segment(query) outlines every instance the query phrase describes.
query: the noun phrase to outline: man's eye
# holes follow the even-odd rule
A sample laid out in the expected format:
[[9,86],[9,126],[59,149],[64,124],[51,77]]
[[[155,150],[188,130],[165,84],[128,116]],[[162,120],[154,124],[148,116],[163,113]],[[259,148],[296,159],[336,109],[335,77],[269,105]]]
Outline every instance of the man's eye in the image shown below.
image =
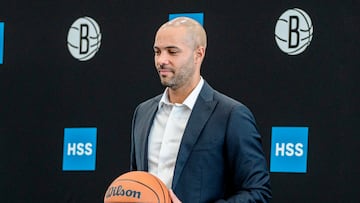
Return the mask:
[[171,54],[177,54],[179,52],[175,50],[169,50],[168,52]]
[[156,51],[155,49],[154,53],[155,55],[159,55],[160,53],[160,51]]

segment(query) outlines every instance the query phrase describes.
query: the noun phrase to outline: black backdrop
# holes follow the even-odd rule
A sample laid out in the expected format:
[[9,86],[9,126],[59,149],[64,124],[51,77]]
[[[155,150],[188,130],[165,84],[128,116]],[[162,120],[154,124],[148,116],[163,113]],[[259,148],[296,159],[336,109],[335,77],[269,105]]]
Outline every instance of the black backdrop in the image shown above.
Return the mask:
[[[152,46],[154,34],[158,26],[166,21],[170,13],[204,12],[204,25],[208,34],[208,49],[202,72],[203,77],[216,89],[245,103],[255,114],[263,138],[265,154],[270,158],[271,126],[309,126],[309,144],[307,173],[271,173],[274,202],[360,202],[357,184],[360,180],[359,167],[359,134],[357,128],[359,121],[359,48],[360,22],[358,1],[266,1],[262,0],[246,1],[177,0],[157,1],[110,0],[106,1],[2,1],[0,3],[0,21],[5,23],[4,61],[0,68],[0,202],[102,202],[105,190],[112,180],[129,169],[129,143],[132,112],[138,103],[163,91],[154,68]],[[295,7],[304,9],[310,16],[314,26],[314,35],[310,46],[302,53],[296,56],[290,56],[281,52],[274,39],[274,30],[277,19],[285,10]],[[62,171],[64,127],[97,127],[96,171]],[[87,15],[95,19],[100,26],[102,37],[100,50],[91,60],[82,62],[75,59],[69,53],[66,40],[69,28],[76,19]]]

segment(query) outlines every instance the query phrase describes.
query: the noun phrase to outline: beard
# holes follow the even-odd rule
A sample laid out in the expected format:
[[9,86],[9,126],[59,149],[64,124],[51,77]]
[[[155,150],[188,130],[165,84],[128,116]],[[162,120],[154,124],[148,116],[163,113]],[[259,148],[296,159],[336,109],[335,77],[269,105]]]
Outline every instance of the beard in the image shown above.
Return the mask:
[[190,81],[195,72],[195,68],[188,63],[179,68],[178,72],[171,68],[167,68],[174,74],[171,76],[165,76],[159,75],[160,77],[161,83],[164,87],[168,87],[175,90],[185,85]]

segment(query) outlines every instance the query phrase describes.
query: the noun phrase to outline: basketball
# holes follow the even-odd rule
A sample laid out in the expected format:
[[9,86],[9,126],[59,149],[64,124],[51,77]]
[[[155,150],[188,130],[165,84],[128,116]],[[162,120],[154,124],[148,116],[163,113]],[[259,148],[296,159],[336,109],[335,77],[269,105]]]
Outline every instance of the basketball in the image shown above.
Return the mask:
[[142,203],[171,203],[171,200],[167,188],[163,182],[155,176],[147,172],[141,171],[133,171],[122,174],[118,177],[111,183],[106,192],[104,198],[104,203],[127,203],[131,202]]

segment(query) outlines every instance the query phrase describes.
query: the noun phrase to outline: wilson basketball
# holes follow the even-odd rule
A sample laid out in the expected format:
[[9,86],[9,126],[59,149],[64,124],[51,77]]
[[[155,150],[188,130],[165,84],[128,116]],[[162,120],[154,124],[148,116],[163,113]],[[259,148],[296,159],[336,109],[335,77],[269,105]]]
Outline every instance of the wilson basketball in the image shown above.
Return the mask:
[[121,175],[114,180],[110,185],[107,190],[104,197],[104,203],[127,203],[131,202],[142,203],[171,203],[171,200],[167,188],[163,182],[155,176],[147,172],[141,171],[132,171]]

